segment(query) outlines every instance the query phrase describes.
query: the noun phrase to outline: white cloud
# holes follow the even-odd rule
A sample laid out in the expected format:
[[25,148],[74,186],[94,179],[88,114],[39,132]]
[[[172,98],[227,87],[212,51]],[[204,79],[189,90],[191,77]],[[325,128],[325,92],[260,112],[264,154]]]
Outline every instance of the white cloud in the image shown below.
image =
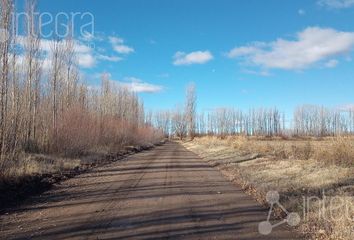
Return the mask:
[[127,54],[131,53],[135,51],[134,48],[128,46],[124,44],[124,40],[121,38],[113,36],[111,36],[110,35],[109,40],[112,46],[115,51],[121,54]]
[[322,6],[330,8],[339,9],[349,8],[353,6],[354,6],[354,0],[318,0],[317,4],[318,3],[321,7]]
[[333,68],[337,66],[339,62],[339,61],[335,59],[332,59],[330,60],[325,63],[325,67],[329,68]]
[[128,46],[124,45],[117,45],[113,46],[113,49],[117,52],[123,54],[128,54],[134,52],[134,49]]
[[[93,75],[93,80],[97,80],[102,78],[103,77],[108,80],[111,85],[117,87],[122,87],[130,91],[137,93],[156,93],[160,92],[165,88],[162,86],[153,84],[145,82],[138,78],[134,77],[124,77],[123,80],[114,80],[112,79],[112,75],[110,73],[104,72],[106,73],[98,73]],[[99,85],[91,85],[90,88],[93,89],[99,89]]]
[[154,93],[162,91],[163,88],[160,86],[147,83],[141,82],[132,82],[129,87],[133,92],[142,93],[142,92],[149,93]]
[[[257,66],[267,69],[273,68],[278,69],[294,70],[305,69],[316,63],[328,60],[339,55],[348,55],[354,46],[354,32],[342,32],[329,28],[309,27],[304,30],[296,34],[296,40],[287,40],[279,38],[275,41],[267,43],[261,42],[252,43],[247,46],[236,47],[228,52],[227,56],[231,58],[240,58],[245,64]],[[335,65],[333,61],[331,65]]]
[[303,9],[299,9],[298,12],[299,15],[305,15],[306,13],[307,12]]
[[176,53],[173,58],[174,58],[173,64],[176,65],[184,65],[199,64],[203,64],[213,59],[213,55],[208,51],[197,51],[193,52],[186,54],[188,53],[180,52],[181,51],[177,52]]
[[125,43],[124,42],[124,41],[123,39],[118,37],[111,36],[110,35],[109,40],[112,45],[121,44]]
[[77,57],[78,61],[77,59],[79,65],[84,68],[90,68],[96,65],[96,59],[90,54],[78,54]]
[[261,48],[267,46],[265,43],[255,42],[251,44],[253,45],[251,46],[247,46],[237,47],[231,50],[227,53],[227,56],[230,58],[234,58],[242,56],[250,55],[255,54],[259,52]]
[[122,60],[122,58],[117,56],[109,56],[101,54],[99,54],[98,53],[97,58],[104,61],[115,62],[117,62]]
[[163,90],[163,87],[159,85],[156,85],[144,82],[141,80],[135,77],[127,77],[123,80],[127,82],[119,82],[119,84],[126,87],[132,91],[134,92],[141,93],[155,93],[159,92]]
[[79,39],[85,42],[102,41],[104,40],[104,36],[100,33],[96,32],[93,34],[89,32],[85,31],[84,31],[82,35],[81,35]]

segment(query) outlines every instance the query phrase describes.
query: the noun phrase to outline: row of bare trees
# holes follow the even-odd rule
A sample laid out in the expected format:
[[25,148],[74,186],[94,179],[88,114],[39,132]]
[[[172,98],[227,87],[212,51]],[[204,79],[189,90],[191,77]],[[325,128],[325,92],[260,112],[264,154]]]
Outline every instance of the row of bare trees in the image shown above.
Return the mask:
[[180,138],[188,136],[192,138],[197,135],[216,135],[220,136],[237,135],[247,135],[270,136],[281,135],[285,127],[284,115],[279,112],[276,108],[272,109],[254,109],[246,113],[240,110],[228,108],[220,108],[198,114],[195,111],[191,118],[187,111],[182,111],[179,107],[172,111],[162,111],[152,114],[154,125],[158,128],[162,130],[168,135],[174,135]]
[[183,107],[177,106],[172,110],[152,112],[147,113],[146,118],[146,122],[154,126],[162,131],[166,137],[175,136],[181,139],[188,136],[192,139],[196,136],[197,132],[197,119],[196,102],[197,104],[196,88],[194,84],[189,84],[186,89],[185,103]]
[[263,136],[282,136],[286,135],[307,136],[333,136],[343,134],[354,134],[354,108],[347,107],[346,109],[334,108],[327,108],[322,106],[308,105],[298,106],[294,111],[292,120],[287,119],[284,113],[280,112],[277,108],[266,108],[252,109],[247,111],[231,108],[219,108],[199,113],[196,112],[196,94],[194,85],[189,85],[186,92],[184,108],[176,107],[174,110],[151,112],[147,115],[147,121],[165,133],[166,136],[175,136],[181,139],[188,136],[192,138],[197,135],[215,135],[223,137],[230,135]]
[[235,135],[253,135],[272,136],[284,134],[285,124],[285,116],[279,112],[279,110],[275,108],[267,109],[253,109],[247,112],[241,110],[230,108],[220,108],[208,111],[197,113],[196,106],[197,103],[196,88],[194,84],[188,84],[186,91],[184,107],[177,106],[176,108],[172,110],[153,112],[148,112],[146,119],[147,122],[164,132],[165,136],[175,136],[181,139],[185,137],[193,138],[198,135],[216,135],[220,136]]
[[229,108],[219,108],[201,115],[199,119],[199,125],[198,129],[200,134],[207,134],[212,135],[214,134],[222,136],[239,134],[246,135],[268,135],[266,136],[280,135],[284,127],[284,118],[282,114],[275,108],[267,109],[262,108],[258,109],[253,109],[247,112],[240,110]]
[[294,121],[294,128],[293,130],[294,134],[304,136],[330,136],[344,134],[350,134],[354,133],[354,108],[342,109],[338,108],[334,109],[328,108],[321,106],[309,105],[306,105],[295,108],[293,123]]
[[35,1],[31,0],[26,1],[26,18],[23,24],[25,30],[22,36],[17,35],[13,32],[18,24],[10,17],[14,10],[13,0],[1,0],[0,14],[0,29],[6,30],[6,39],[2,36],[0,44],[0,166],[9,160],[18,159],[18,154],[22,152],[45,152],[69,154],[79,154],[100,147],[116,150],[127,144],[140,144],[155,141],[162,136],[157,130],[146,124],[143,104],[135,94],[124,86],[119,85],[110,80],[108,74],[102,74],[102,86],[90,87],[83,83],[77,62],[75,46],[76,42],[71,33],[66,39],[51,39],[49,53],[43,50],[43,46],[38,27],[39,22],[35,15],[36,7]]

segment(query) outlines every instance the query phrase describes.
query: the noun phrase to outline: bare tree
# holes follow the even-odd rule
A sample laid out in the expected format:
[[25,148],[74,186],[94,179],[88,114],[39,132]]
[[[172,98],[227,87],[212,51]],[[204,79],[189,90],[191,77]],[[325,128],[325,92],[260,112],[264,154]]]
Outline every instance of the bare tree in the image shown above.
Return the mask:
[[78,68],[76,63],[77,61],[75,53],[75,42],[73,37],[72,28],[71,24],[69,24],[70,28],[68,29],[70,30],[67,37],[64,42],[63,64],[66,70],[65,84],[64,87],[65,88],[64,95],[65,93],[64,100],[64,107],[67,109],[72,105],[76,97],[77,87],[79,78]]
[[196,120],[196,88],[194,84],[191,84],[187,86],[186,94],[185,111],[185,116],[187,123],[188,134],[191,139],[195,138]]
[[0,13],[0,29],[2,30],[1,34],[0,49],[0,108],[0,161],[2,162],[8,150],[7,141],[8,110],[9,92],[9,68],[10,70],[9,58],[11,39],[11,27],[12,25],[11,18],[13,10],[13,5],[11,0],[1,0]]
[[294,118],[293,116],[294,126],[294,132],[296,135],[315,136],[330,136],[337,135],[345,133],[350,133],[350,118],[351,120],[350,111],[340,111],[340,109],[334,109],[326,108],[322,106],[310,105],[304,105],[296,108],[294,112]]
[[156,127],[157,128],[163,131],[166,137],[170,137],[169,136],[171,133],[171,115],[170,111],[159,111],[154,114],[154,124]]
[[50,76],[51,80],[50,84],[51,88],[50,90],[50,94],[52,97],[51,101],[52,123],[52,132],[54,136],[54,139],[56,139],[57,132],[58,112],[60,89],[62,86],[62,81],[63,73],[62,75],[63,67],[63,43],[59,40],[57,39],[52,41],[51,50],[51,69]]
[[186,115],[180,108],[176,107],[176,108],[172,114],[172,130],[176,136],[182,140],[187,134],[187,126]]
[[32,0],[26,0],[26,10],[27,12],[24,25],[26,30],[24,49],[25,51],[25,65],[26,71],[25,94],[24,94],[26,106],[25,114],[24,127],[26,129],[25,140],[28,148],[28,143],[33,143],[36,135],[37,114],[38,112],[40,89],[41,66],[40,53],[40,38],[38,32],[38,20],[35,13],[36,5],[36,1]]

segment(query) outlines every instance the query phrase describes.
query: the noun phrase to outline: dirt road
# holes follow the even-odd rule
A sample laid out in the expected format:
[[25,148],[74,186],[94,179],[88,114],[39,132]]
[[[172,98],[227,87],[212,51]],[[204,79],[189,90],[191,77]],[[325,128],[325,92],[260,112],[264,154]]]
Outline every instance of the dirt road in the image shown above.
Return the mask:
[[0,217],[1,222],[0,239],[180,239],[298,239],[293,232],[287,230],[284,226],[276,227],[270,235],[266,236],[258,234],[258,224],[266,219],[268,211],[248,196],[238,187],[226,180],[220,173],[194,154],[177,143],[168,143],[153,150],[133,155],[122,161],[116,162],[63,182],[41,196],[33,198],[16,211]]

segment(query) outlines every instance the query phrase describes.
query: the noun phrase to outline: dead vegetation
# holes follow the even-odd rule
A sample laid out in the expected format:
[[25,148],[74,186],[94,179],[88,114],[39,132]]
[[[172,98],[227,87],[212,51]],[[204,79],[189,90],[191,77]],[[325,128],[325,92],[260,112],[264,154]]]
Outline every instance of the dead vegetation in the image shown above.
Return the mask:
[[[224,175],[242,185],[245,190],[251,194],[261,202],[265,204],[265,196],[268,191],[275,190],[279,192],[281,197],[280,201],[288,210],[298,212],[301,216],[302,221],[299,229],[312,239],[353,239],[353,233],[354,201],[353,197],[354,189],[354,137],[300,138],[283,139],[279,138],[233,136],[222,139],[215,137],[205,137],[197,138],[193,141],[184,143],[186,147],[197,153],[222,171]],[[236,161],[244,157],[244,161]]]

